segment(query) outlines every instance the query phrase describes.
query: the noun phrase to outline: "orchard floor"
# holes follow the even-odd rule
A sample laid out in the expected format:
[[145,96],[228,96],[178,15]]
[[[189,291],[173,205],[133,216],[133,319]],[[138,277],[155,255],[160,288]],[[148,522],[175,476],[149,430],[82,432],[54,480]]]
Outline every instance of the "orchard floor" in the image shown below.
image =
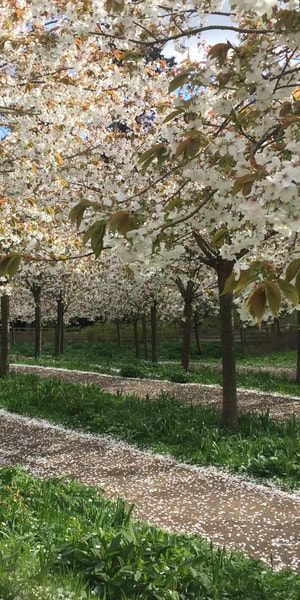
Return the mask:
[[[134,517],[170,530],[197,533],[223,547],[244,551],[249,555],[263,560],[276,569],[291,568],[300,573],[300,497],[271,487],[266,487],[216,469],[190,466],[160,455],[140,451],[127,444],[113,440],[107,437],[82,434],[40,421],[13,414],[0,410],[0,466],[19,464],[26,466],[33,475],[41,477],[66,476],[86,484],[100,486],[108,497],[122,496],[135,505]],[[123,379],[90,373],[14,365],[14,370],[35,372],[41,376],[61,377],[66,380],[98,383],[101,387],[114,393],[118,390],[123,392],[152,397],[163,390],[187,402],[220,403],[220,389],[210,386],[171,384],[159,382]],[[271,415],[281,418],[300,415],[300,399],[239,391],[241,409],[270,410]]]

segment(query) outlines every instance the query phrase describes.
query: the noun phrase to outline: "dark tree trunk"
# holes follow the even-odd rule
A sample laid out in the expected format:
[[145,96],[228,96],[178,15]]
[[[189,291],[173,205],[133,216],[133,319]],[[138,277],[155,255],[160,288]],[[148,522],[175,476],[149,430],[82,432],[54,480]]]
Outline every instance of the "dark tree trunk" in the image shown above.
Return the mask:
[[296,381],[299,385],[300,383],[300,310],[298,310],[297,313],[297,355],[296,374]]
[[118,319],[116,319],[115,322],[116,328],[117,340],[117,344],[120,349],[121,346],[121,336],[120,327],[120,323]]
[[[221,421],[223,426],[230,427],[236,429],[238,426],[237,395],[236,390],[236,370],[234,340],[234,332],[232,315],[233,301],[233,297],[231,293],[223,295],[219,298],[220,304],[221,344],[222,366],[223,392],[222,417]],[[216,268],[218,277],[218,290],[221,295],[226,281],[232,271],[233,263],[229,261],[220,260]]]
[[241,357],[244,358],[245,358],[245,342],[246,340],[245,331],[244,327],[240,326],[240,341]]
[[134,337],[135,351],[135,355],[138,360],[140,357],[140,349],[138,331],[138,319],[134,319],[133,324]]
[[182,277],[178,277],[174,280],[179,290],[184,301],[184,314],[183,337],[183,342],[181,362],[181,366],[187,371],[189,367],[191,338],[193,321],[193,312],[192,303],[196,293],[197,286],[193,280],[188,280],[186,285],[181,278]]
[[149,355],[148,350],[148,345],[147,328],[147,324],[146,315],[142,315],[142,333],[143,337],[144,355],[144,359],[147,360],[148,360]]
[[205,258],[203,262],[214,269],[217,273],[220,311],[220,327],[221,345],[222,367],[222,377],[223,397],[221,425],[236,429],[238,425],[237,396],[236,387],[236,369],[234,343],[233,312],[233,297],[232,293],[222,294],[226,281],[231,273],[234,265],[234,261],[224,260],[216,251],[198,232],[194,232],[194,237]]
[[11,324],[11,328],[10,343],[12,347],[14,347],[16,342],[15,325],[14,320]]
[[275,318],[274,321],[274,328],[277,335],[279,336],[281,335],[280,322],[278,318]]
[[57,301],[57,320],[55,330],[55,356],[58,356],[64,353],[64,312],[65,308],[63,300],[61,294]]
[[152,364],[155,364],[154,365],[158,363],[157,344],[157,305],[155,302],[151,307],[151,356]]
[[42,339],[41,315],[41,308],[39,303],[35,305],[35,350],[34,354],[36,359],[41,357]]
[[198,321],[197,313],[195,313],[194,316],[194,331],[196,344],[197,354],[200,356],[202,356],[203,352],[202,351],[199,332],[200,325]]
[[41,294],[42,290],[41,286],[37,284],[33,284],[30,289],[33,295],[35,307],[35,346],[34,355],[36,359],[41,357],[42,339],[41,313],[41,308],[40,304],[41,300]]
[[1,354],[0,375],[5,376],[9,374],[9,360],[10,346],[9,323],[9,296],[3,295],[1,298],[1,325],[2,329],[1,334]]
[[192,302],[189,296],[184,302],[184,316],[183,339],[183,343],[182,354],[181,365],[186,372],[189,368],[190,354],[190,348],[192,328],[192,321],[193,313]]

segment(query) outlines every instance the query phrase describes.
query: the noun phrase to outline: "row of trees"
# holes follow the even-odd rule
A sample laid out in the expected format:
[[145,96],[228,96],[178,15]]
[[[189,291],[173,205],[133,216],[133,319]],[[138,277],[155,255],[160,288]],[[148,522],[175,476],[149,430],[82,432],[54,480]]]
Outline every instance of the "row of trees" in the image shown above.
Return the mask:
[[[247,293],[247,308],[259,323],[267,310],[277,317],[283,297],[298,307],[300,283],[299,228],[299,146],[300,95],[299,86],[299,6],[297,1],[262,0],[224,3],[216,0],[175,0],[149,1],[118,0],[71,2],[63,0],[28,2],[17,0],[2,3],[0,11],[5,26],[1,41],[1,111],[3,126],[1,162],[2,189],[0,238],[2,246],[0,269],[4,284],[12,277],[22,261],[41,261],[55,271],[60,261],[74,260],[76,246],[81,256],[80,240],[98,257],[104,250],[115,253],[129,269],[150,272],[153,264],[165,273],[170,263],[179,267],[182,260],[194,260],[212,273],[219,293],[223,373],[223,424],[237,426],[237,406],[232,321],[233,292]],[[164,46],[172,42],[177,53],[197,39],[200,60],[192,61],[188,56],[178,66],[164,59]],[[223,38],[211,46],[205,40],[206,31],[213,29]],[[210,23],[210,15],[227,17],[229,25]],[[79,233],[70,229],[69,214]],[[236,36],[229,42],[230,31]]]
[[[74,322],[78,317],[92,321],[98,320],[115,322],[116,326],[125,321],[134,323],[137,358],[139,354],[137,327],[139,320],[143,323],[152,316],[152,328],[154,332],[157,317],[166,321],[182,320],[184,335],[184,345],[182,359],[182,365],[186,370],[189,365],[189,353],[191,333],[194,322],[199,322],[204,314],[212,314],[217,312],[217,297],[203,273],[200,279],[196,268],[189,263],[175,268],[170,265],[167,272],[152,268],[146,272],[140,271],[135,274],[110,253],[104,253],[98,261],[93,261],[89,258],[81,259],[74,269],[68,261],[60,273],[51,274],[47,268],[42,269],[37,266],[20,269],[13,279],[9,299],[10,307],[9,318],[12,322],[19,320],[35,324],[35,358],[41,356],[41,346],[42,322],[56,322],[55,354],[63,353],[63,338],[64,324]],[[152,347],[151,358],[153,362],[157,362],[156,336],[152,335]]]

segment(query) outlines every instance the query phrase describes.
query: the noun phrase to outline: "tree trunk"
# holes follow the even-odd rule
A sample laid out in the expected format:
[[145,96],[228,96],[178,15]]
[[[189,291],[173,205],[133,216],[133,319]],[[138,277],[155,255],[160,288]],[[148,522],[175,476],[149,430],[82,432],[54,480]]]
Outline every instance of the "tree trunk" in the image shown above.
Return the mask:
[[138,327],[138,319],[135,318],[133,322],[134,337],[135,351],[136,358],[139,359],[140,357],[140,348],[139,344]]
[[35,306],[35,342],[34,355],[35,359],[37,359],[41,357],[42,338],[41,319],[41,309],[40,304],[39,304]]
[[121,336],[120,327],[120,323],[118,319],[116,319],[115,322],[116,328],[117,340],[117,344],[120,349],[121,346]]
[[190,352],[190,347],[192,327],[192,319],[193,313],[192,302],[190,298],[184,300],[184,316],[183,339],[183,343],[182,354],[181,365],[186,372],[189,368]]
[[[237,396],[236,389],[236,369],[234,343],[234,332],[232,315],[233,301],[233,297],[231,293],[219,296],[220,307],[221,339],[222,373],[223,389],[222,417],[221,422],[223,426],[230,427],[236,429],[238,425]],[[218,284],[219,293],[221,294],[224,288],[225,282],[232,271],[233,262],[221,260],[217,266]]]
[[281,335],[280,322],[278,318],[274,318],[274,328],[277,335],[279,336]]
[[196,344],[197,354],[200,356],[202,356],[203,352],[202,351],[200,340],[199,329],[199,325],[200,327],[198,320],[197,313],[194,313],[194,331]]
[[34,284],[30,287],[34,298],[35,310],[35,348],[34,355],[36,359],[41,357],[42,338],[41,315],[41,309],[40,305],[41,297],[41,293],[42,289],[40,285]]
[[1,324],[2,328],[1,337],[1,354],[0,375],[5,376],[9,374],[9,353],[10,349],[9,328],[9,296],[3,295],[1,298]]
[[41,308],[39,303],[35,305],[35,350],[34,354],[35,358],[36,359],[41,357],[42,337],[41,316]]
[[57,319],[55,331],[55,356],[58,356],[64,353],[64,349],[64,305],[61,294],[57,301]]
[[298,310],[297,313],[297,355],[296,374],[296,381],[299,385],[300,383],[300,310]]
[[146,315],[142,315],[142,333],[143,337],[144,355],[144,359],[147,360],[148,360],[149,355],[148,350],[148,343],[147,330],[147,326]]
[[158,361],[157,346],[157,305],[155,302],[151,307],[151,356],[152,364],[156,365]]
[[241,324],[240,329],[240,344],[241,354],[241,358],[245,358],[245,330],[243,326]]
[[10,343],[12,347],[14,347],[16,342],[15,325],[14,320],[11,324],[11,330]]

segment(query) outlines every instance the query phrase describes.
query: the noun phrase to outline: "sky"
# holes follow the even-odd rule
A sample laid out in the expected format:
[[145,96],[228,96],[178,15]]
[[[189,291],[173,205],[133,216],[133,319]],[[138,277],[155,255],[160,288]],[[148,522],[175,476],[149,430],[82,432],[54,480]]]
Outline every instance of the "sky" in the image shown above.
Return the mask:
[[[201,53],[197,43],[200,39],[195,37],[188,40],[187,44],[190,48],[189,52],[182,54],[175,51],[173,43],[168,43],[165,47],[163,52],[165,56],[175,56],[178,62],[190,55],[191,60],[197,60],[201,59]],[[201,39],[206,40],[208,43],[213,45],[221,42],[225,42],[228,40],[232,42],[236,41],[237,37],[234,31],[211,30],[203,33]],[[206,22],[207,25],[223,25],[231,26],[232,22],[229,17],[223,17],[219,15],[211,15]],[[222,10],[227,11],[231,10],[228,3],[225,3]],[[195,27],[197,27],[198,22],[195,22]]]

